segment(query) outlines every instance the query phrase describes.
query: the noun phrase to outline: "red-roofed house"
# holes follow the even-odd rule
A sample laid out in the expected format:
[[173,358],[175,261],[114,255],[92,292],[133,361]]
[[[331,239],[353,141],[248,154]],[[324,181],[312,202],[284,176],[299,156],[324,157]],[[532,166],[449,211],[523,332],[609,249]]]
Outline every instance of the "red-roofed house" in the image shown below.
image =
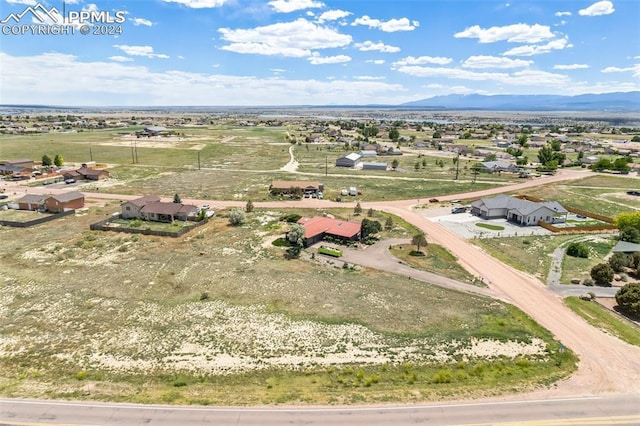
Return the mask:
[[344,221],[321,216],[317,216],[312,218],[308,218],[304,217],[298,220],[298,224],[301,224],[305,229],[305,246],[307,247],[323,240],[327,235],[344,241],[356,241],[360,238],[361,224],[357,222]]

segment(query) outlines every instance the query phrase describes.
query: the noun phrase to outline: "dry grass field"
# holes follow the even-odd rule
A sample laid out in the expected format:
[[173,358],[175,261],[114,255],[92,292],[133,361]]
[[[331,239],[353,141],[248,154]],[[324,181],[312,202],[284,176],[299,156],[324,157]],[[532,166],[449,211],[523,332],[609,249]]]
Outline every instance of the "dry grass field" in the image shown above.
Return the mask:
[[281,211],[253,213],[244,227],[230,227],[224,214],[178,239],[88,231],[88,225],[118,210],[115,203],[28,229],[0,228],[2,276],[0,302],[0,394],[15,396],[82,398],[152,402],[237,404],[258,403],[326,403],[417,400],[463,394],[482,395],[519,390],[550,383],[574,369],[572,354],[558,352],[558,343],[518,310],[496,301],[435,287],[418,281],[367,270],[345,270],[310,260],[284,260],[283,251],[267,242],[282,233]]

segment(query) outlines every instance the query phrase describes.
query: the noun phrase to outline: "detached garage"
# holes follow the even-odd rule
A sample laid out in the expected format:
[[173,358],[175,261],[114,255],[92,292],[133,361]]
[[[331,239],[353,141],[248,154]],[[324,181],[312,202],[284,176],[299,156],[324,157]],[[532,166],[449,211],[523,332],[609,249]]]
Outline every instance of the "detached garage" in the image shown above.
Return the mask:
[[336,167],[354,167],[360,163],[362,157],[360,154],[356,153],[351,153],[347,155],[340,157],[336,160]]

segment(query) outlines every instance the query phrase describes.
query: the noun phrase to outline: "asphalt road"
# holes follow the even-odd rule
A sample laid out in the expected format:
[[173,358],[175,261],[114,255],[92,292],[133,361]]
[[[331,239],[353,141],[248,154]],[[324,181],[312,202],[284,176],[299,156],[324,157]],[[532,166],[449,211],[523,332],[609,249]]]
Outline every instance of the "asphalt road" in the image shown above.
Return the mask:
[[449,403],[404,406],[289,408],[226,408],[87,403],[53,401],[11,400],[0,399],[0,425],[37,425],[48,424],[124,426],[135,425],[167,426],[218,425],[257,425],[261,426],[282,425],[406,425],[410,424],[439,425],[504,425],[515,424],[559,426],[564,425],[640,425],[640,395],[602,396],[521,401],[500,401]]

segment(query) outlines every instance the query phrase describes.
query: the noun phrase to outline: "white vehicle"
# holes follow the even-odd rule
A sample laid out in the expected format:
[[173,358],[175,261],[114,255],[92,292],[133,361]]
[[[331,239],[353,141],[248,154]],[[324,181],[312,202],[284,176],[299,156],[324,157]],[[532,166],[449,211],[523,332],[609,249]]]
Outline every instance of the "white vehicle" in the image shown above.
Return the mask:
[[347,189],[342,189],[341,191],[341,195],[345,196],[349,194],[348,193]]
[[209,204],[205,204],[201,206],[201,210],[208,210],[210,209],[210,205]]
[[355,187],[350,187],[349,191],[349,195],[352,196],[356,196],[357,194],[357,188]]

